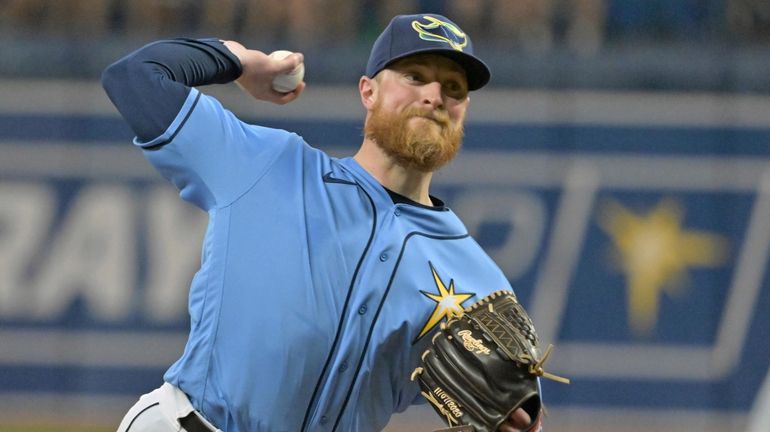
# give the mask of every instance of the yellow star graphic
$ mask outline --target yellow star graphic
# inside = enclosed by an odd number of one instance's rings
[[[437,273],[431,262],[429,262],[434,281],[438,290],[438,294],[436,294],[420,290],[422,294],[436,302],[436,305],[430,317],[420,333],[415,339],[415,341],[419,339],[427,333],[439,323],[444,318],[448,319],[455,315],[461,315],[464,309],[462,304],[476,294],[470,293],[455,293],[454,281],[451,279],[448,290]]]
[[[662,292],[672,295],[679,294],[682,281],[686,278],[688,267],[703,266],[716,266],[722,264],[726,257],[727,241],[720,235],[695,230],[685,231],[682,227],[683,212],[680,206],[671,199],[661,201],[647,216],[639,216],[631,212],[617,202],[609,202],[600,213],[599,225],[611,238],[618,253],[619,263],[628,280],[628,297],[629,321],[632,331],[638,335],[649,335],[657,322],[659,300]]]

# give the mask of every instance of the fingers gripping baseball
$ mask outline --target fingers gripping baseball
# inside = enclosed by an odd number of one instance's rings
[[[296,89],[303,80],[304,76],[304,64],[300,61],[298,65],[286,72],[282,72],[275,76],[272,81],[272,88],[281,93],[289,93]],[[282,60],[295,54],[290,51],[284,50],[279,50],[271,53],[269,57],[276,60]],[[289,62],[290,66],[294,62]]]
[[[287,92],[279,92],[273,88],[273,82],[276,77],[290,74],[303,64],[304,56],[300,53],[293,53],[285,57],[271,56],[261,51],[248,49],[239,43],[232,41],[226,41],[225,46],[240,60],[242,67],[242,75],[235,81],[244,91],[256,99],[281,104],[285,104],[294,100],[301,94],[305,87],[304,81],[300,81],[294,90]]]

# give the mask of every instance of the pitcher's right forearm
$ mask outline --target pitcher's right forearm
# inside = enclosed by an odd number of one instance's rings
[[[126,120],[140,140],[149,141],[162,134],[170,125],[177,116],[189,93],[191,87],[209,84],[232,82],[242,74],[242,68],[239,59],[218,39],[173,39],[159,41],[145,46],[110,65],[102,74],[102,84],[109,97]]]

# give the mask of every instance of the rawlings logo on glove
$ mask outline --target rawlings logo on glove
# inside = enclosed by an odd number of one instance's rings
[[[569,384],[567,379],[545,372],[543,366],[551,353],[552,345],[541,355],[532,321],[511,291],[497,291],[466,309],[463,314],[444,323],[432,339],[432,346],[421,355],[422,365],[413,372],[411,378],[418,381],[423,395],[452,430],[458,431],[495,432],[517,408],[523,408],[533,421],[529,428],[537,424],[541,410],[538,376]]]

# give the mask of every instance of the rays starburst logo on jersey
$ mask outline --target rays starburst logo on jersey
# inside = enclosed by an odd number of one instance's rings
[[[436,293],[419,290],[422,294],[436,303],[434,309],[431,314],[426,323],[414,341],[415,342],[429,332],[444,319],[448,319],[463,312],[463,303],[476,295],[473,293],[455,293],[454,280],[450,280],[448,287],[444,284],[433,265],[429,262],[430,269],[437,291]]]
[[[449,23],[427,15],[422,17],[429,22],[423,23],[417,20],[412,21],[412,28],[418,33],[420,38],[427,41],[443,42],[449,44],[451,48],[462,52],[468,42],[466,34],[456,26]]]

